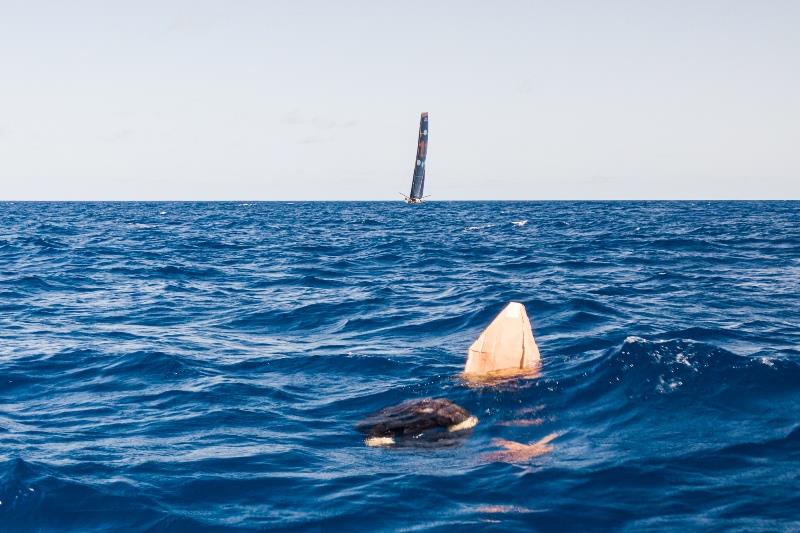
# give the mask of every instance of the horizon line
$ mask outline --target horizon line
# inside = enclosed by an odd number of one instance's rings
[[[390,203],[405,204],[404,200],[386,199],[288,199],[272,200],[250,199],[109,199],[0,199],[0,203],[169,203],[299,203]],[[628,198],[624,199],[614,198],[586,199],[576,198],[556,198],[552,199],[442,199],[425,201],[422,205],[432,203],[454,203],[461,202],[465,203],[500,202],[644,202],[787,202],[800,201],[800,198]]]

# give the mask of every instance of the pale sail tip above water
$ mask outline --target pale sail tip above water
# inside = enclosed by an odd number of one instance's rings
[[[499,372],[504,374],[525,373],[540,366],[540,354],[533,335],[531,324],[524,305],[518,302],[510,302],[494,319],[469,348],[464,374],[468,376],[484,376]]]

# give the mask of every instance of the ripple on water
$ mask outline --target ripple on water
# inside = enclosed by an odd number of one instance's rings
[[[699,529],[782,530],[799,528],[795,473],[800,455],[798,422],[800,370],[800,228],[797,202],[540,202],[432,203],[412,208],[401,203],[237,203],[0,203],[0,523],[9,530],[210,529],[339,529],[442,530],[454,527],[512,529]],[[476,415],[480,421],[469,438],[445,450],[408,447],[401,450],[368,449],[353,425],[370,413],[407,399],[446,397]],[[543,356],[542,375],[489,388],[470,386],[458,378],[469,344],[509,299],[526,303]],[[494,438],[530,443],[554,433],[553,451],[520,465],[490,461]]]

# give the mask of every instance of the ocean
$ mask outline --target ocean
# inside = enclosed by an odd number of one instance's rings
[[[397,202],[32,203],[0,202],[0,530],[155,531],[343,530],[440,531],[465,530],[526,531],[648,530],[771,531],[800,528],[800,202],[432,202],[416,207]],[[470,387],[459,378],[468,346],[509,300],[525,304],[544,361],[539,378]],[[449,447],[368,448],[354,425],[372,412],[407,399],[447,397],[481,420],[468,437]],[[557,432],[552,452],[520,464],[491,461],[492,438],[529,442]]]

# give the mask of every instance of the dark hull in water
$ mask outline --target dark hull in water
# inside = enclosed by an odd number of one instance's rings
[[[366,435],[366,444],[372,446],[391,445],[436,446],[457,444],[477,422],[476,418],[463,408],[446,399],[423,398],[404,402],[395,406],[388,407],[371,415],[356,425],[357,429]]]

